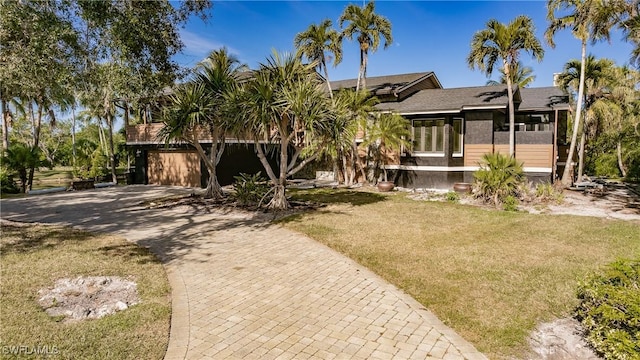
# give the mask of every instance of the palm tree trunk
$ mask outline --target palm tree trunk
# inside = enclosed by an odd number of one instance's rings
[[[286,198],[286,180],[288,164],[288,143],[286,133],[280,129],[281,138],[280,141],[280,172],[278,178],[278,182],[275,184],[274,195],[267,207],[275,210],[283,210],[288,208],[289,204]]]
[[[621,142],[619,139],[617,142],[617,156],[618,166],[620,171],[623,178],[626,177],[627,171],[622,159],[622,147]]]
[[[579,151],[579,160],[577,178],[577,182],[581,182],[582,180],[584,169],[584,158],[586,142],[586,136],[584,126],[581,135]]]
[[[361,48],[360,53],[360,66],[357,81],[356,92],[358,92],[361,88],[361,82],[363,73],[364,65],[364,52]]]
[[[41,126],[43,110],[41,105],[38,106],[38,116],[34,118],[33,107],[32,101],[29,105],[30,107],[30,111],[32,119],[33,141],[33,149],[37,149],[39,146],[39,141]],[[31,166],[29,169],[29,174],[27,182],[28,186],[28,190],[31,191],[32,189],[35,167]]]
[[[2,127],[3,132],[2,141],[3,151],[7,151],[9,144],[9,137],[8,133],[9,129],[8,122],[8,114],[7,105],[5,100],[2,96],[2,94],[0,94],[0,99],[2,115],[2,123],[3,129]]]
[[[513,97],[512,88],[513,87],[510,74],[510,69],[509,62],[505,59],[503,59],[503,66],[507,85],[509,113],[509,153],[510,157],[514,158],[516,154],[515,153],[515,113]]]
[[[333,100],[333,94],[329,78],[328,71],[324,57],[322,59],[322,66],[324,70],[325,78],[331,99]]]
[[[109,153],[111,172],[112,182],[117,184],[116,168],[115,157],[115,150],[113,138],[113,116],[109,110],[106,115],[106,119],[108,127],[109,143]]]
[[[573,158],[575,151],[580,122],[583,103],[583,99],[585,78],[586,56],[586,45],[587,47],[586,39],[582,39],[581,56],[581,67],[578,93],[577,97],[576,112],[573,128],[572,136],[567,160],[561,181],[564,186],[570,186],[574,180],[571,177],[571,170]]]
[[[218,144],[220,141],[220,132],[217,127],[212,131],[213,139],[210,154],[209,162],[205,162],[207,169],[209,173],[209,178],[206,189],[205,194],[205,198],[212,198],[217,200],[222,198],[223,194],[222,189],[217,179],[217,165],[221,157],[221,155],[224,150],[224,139],[222,139],[223,142],[220,148],[218,148]]]
[[[72,158],[72,165],[75,172],[76,162],[76,145],[75,128],[76,124],[75,107],[75,103],[72,107]]]
[[[362,83],[362,87],[361,87],[364,91],[366,88],[366,73],[368,62],[368,51],[366,50],[365,49],[363,53],[362,72],[362,77],[361,81]]]

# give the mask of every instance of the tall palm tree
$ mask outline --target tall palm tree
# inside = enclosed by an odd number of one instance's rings
[[[516,85],[520,88],[524,88],[531,84],[535,80],[536,76],[533,73],[533,68],[523,65],[521,61],[518,61],[510,66],[511,78],[511,82]],[[506,84],[507,82],[504,69],[502,68],[498,70],[501,74],[499,81],[491,80],[487,81],[487,85],[493,85]]]
[[[209,179],[205,193],[205,197],[219,199],[224,195],[217,179],[216,168],[222,157],[225,146],[225,133],[230,127],[227,115],[224,110],[225,93],[233,91],[237,84],[240,73],[249,70],[247,66],[239,62],[238,58],[228,53],[227,49],[223,47],[210,53],[208,57],[199,64],[196,69],[195,81],[203,86],[211,102],[207,121],[202,126],[207,129],[212,139],[209,161],[205,161],[209,175]]]
[[[575,117],[568,157],[568,163],[564,170],[561,181],[566,187],[572,184],[570,164],[574,156],[583,108],[586,54],[587,42],[594,42],[604,38],[609,39],[611,28],[614,24],[614,17],[607,6],[603,6],[603,2],[598,0],[548,0],[547,7],[547,18],[550,24],[545,33],[545,38],[551,47],[556,47],[552,37],[560,30],[570,29],[575,37],[581,41],[581,64]],[[564,14],[558,17],[555,13]]]
[[[613,74],[614,62],[608,59],[596,59],[592,54],[585,58],[585,65],[583,91],[584,92],[582,101],[583,105],[584,120],[580,137],[579,156],[579,164],[578,168],[577,181],[580,182],[584,171],[584,154],[586,145],[588,129],[590,127],[597,129],[598,127],[596,123],[597,118],[592,110],[592,106],[600,99],[604,98],[610,90],[613,80]],[[568,92],[572,89],[579,87],[580,75],[582,72],[582,64],[580,60],[571,60],[564,66],[564,70],[560,75],[558,81],[561,88]]]
[[[375,3],[371,1],[362,7],[352,4],[348,5],[339,19],[339,24],[342,29],[345,22],[349,22],[342,32],[343,36],[351,40],[355,35],[360,46],[360,65],[356,90],[366,89],[366,74],[369,52],[376,52],[380,44],[381,36],[385,39],[384,47],[385,49],[393,42],[391,24],[387,18],[375,13]]]
[[[544,50],[535,35],[535,28],[533,22],[529,17],[520,15],[508,24],[501,23],[494,19],[488,20],[486,28],[475,33],[472,39],[470,52],[467,58],[467,63],[472,69],[476,67],[491,77],[496,61],[501,60],[504,74],[506,79],[508,98],[510,131],[509,140],[509,156],[515,156],[515,112],[513,99],[512,66],[516,63],[521,51],[529,52],[536,60],[541,61],[544,54]]]
[[[331,99],[333,95],[331,88],[327,66],[327,52],[333,53],[333,65],[336,66],[342,61],[342,38],[338,32],[332,28],[332,24],[331,20],[327,19],[318,25],[314,24],[310,25],[308,29],[296,35],[294,42],[300,56],[304,56],[312,62],[317,62],[319,71],[324,71],[325,78]]]
[[[229,94],[227,104],[230,113],[235,115],[236,132],[240,129],[253,138],[256,153],[264,168],[273,186],[273,197],[267,206],[273,209],[285,209],[290,206],[286,198],[286,179],[299,171],[307,164],[320,156],[325,145],[326,131],[332,116],[328,99],[322,89],[322,83],[315,75],[315,63],[305,64],[294,54],[280,54],[275,53],[256,71],[253,78],[236,91]],[[268,161],[263,146],[265,142],[277,145],[279,157],[278,169],[274,169]],[[292,147],[294,154],[289,154]]]

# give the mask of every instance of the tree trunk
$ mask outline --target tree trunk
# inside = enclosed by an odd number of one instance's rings
[[[360,92],[359,91],[361,87],[361,79],[362,77],[364,64],[363,59],[364,53],[362,49],[360,51],[360,66],[358,74],[356,89],[356,92]]]
[[[322,59],[322,66],[324,70],[325,78],[328,88],[330,96],[330,97],[333,101],[333,93],[331,87],[331,85],[329,79],[328,71],[324,57]]]
[[[361,89],[366,90],[366,75],[368,59],[368,50],[364,50],[363,54],[362,77],[361,79],[362,85]]]
[[[286,197],[286,182],[288,163],[288,149],[287,134],[282,131],[286,128],[283,126],[279,129],[280,135],[280,171],[277,184],[275,184],[274,195],[272,199],[267,206],[268,208],[276,210],[284,210],[290,207]]]
[[[29,107],[30,105],[30,111],[32,119],[33,143],[33,149],[37,149],[39,146],[39,140],[43,110],[41,105],[38,108],[38,116],[34,118],[33,109],[33,103],[30,102]],[[32,189],[35,167],[31,165],[29,169],[29,174],[27,182],[28,186],[28,190],[31,191]]]
[[[573,181],[571,174],[572,163],[575,152],[577,137],[580,125],[580,120],[582,111],[584,91],[586,59],[586,45],[587,47],[586,39],[582,39],[581,56],[581,67],[579,85],[576,108],[576,114],[574,122],[572,136],[567,160],[561,181],[562,184],[567,187],[571,185]]]
[[[3,134],[2,141],[3,151],[7,150],[9,146],[9,136],[8,115],[8,111],[6,102],[2,96],[4,94],[0,94],[1,109],[2,113]]]
[[[215,128],[212,132],[213,139],[210,154],[209,162],[206,162],[208,173],[209,171],[209,177],[205,194],[205,198],[212,198],[218,200],[224,197],[222,189],[217,179],[217,164],[219,163],[222,153],[224,150],[224,138],[220,139],[219,129]],[[218,146],[218,142],[222,142],[219,149]]]
[[[618,166],[620,171],[623,178],[626,177],[627,171],[622,159],[622,147],[621,142],[619,139],[617,142],[617,156]]]
[[[584,169],[584,158],[586,142],[586,136],[584,126],[581,135],[579,150],[579,159],[577,178],[576,182],[581,182],[582,180]]]
[[[503,59],[503,66],[507,85],[509,113],[509,156],[515,159],[515,113],[513,97],[513,90],[512,92],[513,85],[511,80],[509,63],[507,59]]]
[[[116,168],[115,157],[115,149],[113,139],[113,116],[109,110],[106,115],[107,117],[106,121],[107,121],[109,137],[109,153],[111,172],[112,182],[117,184]]]
[[[72,165],[75,171],[76,163],[76,145],[75,128],[76,124],[75,107],[75,103],[73,107],[72,105],[72,134]]]

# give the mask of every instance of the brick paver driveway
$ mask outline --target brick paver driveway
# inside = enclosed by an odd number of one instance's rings
[[[254,219],[251,214],[226,210],[206,210],[188,207],[168,209],[145,210],[140,205],[142,201],[169,195],[189,193],[189,189],[146,186],[129,186],[78,192],[33,196],[21,199],[1,200],[2,219],[68,224],[92,231],[116,233],[153,250],[165,264],[172,290],[172,318],[170,340],[165,359],[244,359],[330,359],[334,358],[355,359],[486,359],[483,355],[410,297],[347,258],[300,234]]]

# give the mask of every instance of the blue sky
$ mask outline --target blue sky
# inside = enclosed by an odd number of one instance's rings
[[[518,15],[527,15],[532,18],[536,26],[536,33],[545,48],[545,56],[540,64],[525,53],[520,56],[522,61],[533,68],[536,79],[532,86],[551,86],[554,72],[560,72],[567,61],[580,56],[580,42],[567,30],[559,32],[555,38],[556,46],[553,50],[544,40],[543,34],[547,26],[545,1],[377,1],[376,12],[388,18],[392,22],[393,44],[386,49],[380,48],[369,57],[368,76],[427,71],[434,71],[445,88],[485,85],[487,77],[477,70],[471,70],[466,64],[471,38],[476,31],[483,29],[490,18],[507,23]],[[208,22],[204,23],[198,18],[193,18],[180,33],[186,49],[175,59],[183,66],[192,67],[212,50],[225,46],[243,62],[253,68],[266,59],[273,49],[280,51],[293,51],[293,40],[296,34],[305,30],[311,23],[318,23],[327,18],[334,22],[334,27],[338,29],[338,18],[350,1],[215,1]],[[619,66],[628,62],[632,46],[624,42],[620,33],[614,32],[610,43],[604,42],[589,47],[587,51],[598,57],[612,58]],[[330,79],[335,80],[358,77],[359,51],[356,42],[345,41],[343,45],[344,60],[336,67],[330,67],[329,72]],[[496,70],[492,78],[497,79],[499,75]],[[361,5],[362,1],[354,2]]]

